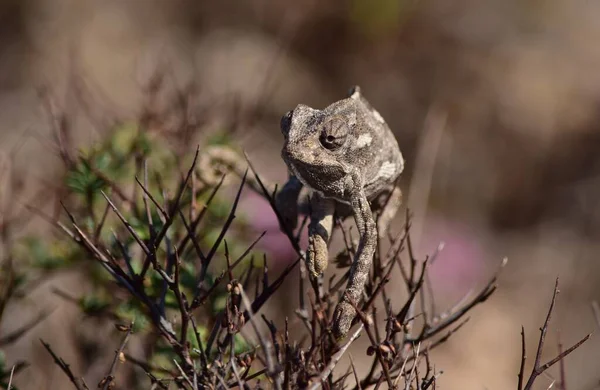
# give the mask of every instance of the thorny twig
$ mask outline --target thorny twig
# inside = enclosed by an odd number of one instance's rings
[[[89,388],[85,382],[84,378],[76,378],[71,370],[69,365],[61,358],[54,353],[49,344],[42,340],[40,340],[44,347],[52,357],[54,361],[67,376],[71,382],[77,390],[89,390]]]
[[[522,328],[522,350],[520,370],[518,375],[519,381],[517,389],[520,390],[531,390],[533,385],[537,377],[543,373],[554,364],[560,361],[588,340],[591,334],[586,335],[586,336],[569,348],[561,352],[554,358],[544,364],[541,363],[541,357],[550,320],[555,305],[557,294],[559,293],[558,284],[559,281],[557,277],[555,284],[552,299],[543,325],[540,329],[540,337],[538,342],[538,346],[536,351],[534,364],[529,378],[523,388],[522,386],[523,378],[523,373],[526,359],[525,348],[524,333]]]
[[[7,390],[11,390],[12,389],[12,385],[13,377],[16,365],[13,365],[11,369],[10,374],[9,381],[7,386]]]
[[[319,376],[318,380],[308,389],[315,390],[319,388],[326,379],[328,377],[332,374],[331,373],[339,361],[346,352],[350,346],[359,336],[363,329],[364,325],[362,323],[357,330],[351,335],[346,343],[340,349],[337,353],[333,355],[330,362],[322,372]],[[356,372],[354,368],[352,369]]]
[[[110,389],[115,377],[115,372],[117,365],[118,361],[121,360],[124,349],[133,331],[134,322],[131,322],[127,328],[126,333],[120,345],[119,349],[115,351],[115,355],[110,367],[108,374],[104,377],[100,383],[99,388],[102,384],[102,389],[106,390]]]

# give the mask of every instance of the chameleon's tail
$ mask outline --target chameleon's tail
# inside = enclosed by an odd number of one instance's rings
[[[241,154],[230,148],[225,146],[212,146],[203,150],[200,154],[198,162],[198,172],[200,180],[209,186],[216,186],[222,180],[224,175],[231,173],[239,177],[243,177],[250,165]],[[250,186],[253,190],[261,196],[266,197],[273,198],[281,216],[283,225],[293,230],[297,226],[298,212],[298,199],[302,185],[297,179],[290,180],[275,193],[276,186],[273,183],[266,181],[262,178],[259,181],[254,173],[249,173],[246,177],[246,185]],[[265,194],[265,188],[268,194]]]
[[[203,149],[199,156],[198,165],[198,171],[199,177],[207,186],[215,186],[220,182],[224,175],[228,175],[232,173],[240,178],[242,178],[249,167],[248,163],[242,155],[229,147],[220,145],[218,146],[211,146]],[[259,182],[253,173],[249,172],[246,178],[246,184],[263,197],[264,192]],[[275,188],[274,184],[267,182],[261,177],[261,181],[270,195]]]

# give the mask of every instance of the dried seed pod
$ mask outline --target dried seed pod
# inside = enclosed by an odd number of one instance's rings
[[[252,365],[254,358],[254,356],[252,356],[248,354],[249,355],[246,355],[244,359],[246,364],[248,367]]]
[[[118,331],[123,332],[128,332],[130,329],[130,325],[120,324],[115,324],[115,327]]]
[[[392,354],[395,356],[397,353],[395,346],[392,344],[387,344],[390,349]]]
[[[325,319],[325,315],[324,315],[323,311],[319,310],[316,310],[315,313],[317,320],[321,322],[322,321]]]
[[[380,344],[378,347],[381,354],[388,355],[391,351],[390,347],[388,345],[384,344]]]

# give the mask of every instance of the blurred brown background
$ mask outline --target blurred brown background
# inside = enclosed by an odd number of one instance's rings
[[[9,150],[24,134],[28,140],[19,153],[16,164],[37,177],[51,177],[57,158],[30,134],[46,134],[47,128],[35,89],[44,84],[63,94],[68,108],[69,70],[75,66],[102,97],[108,111],[134,115],[143,101],[142,85],[156,68],[167,65],[176,84],[196,83],[200,101],[215,107],[216,116],[205,126],[208,133],[228,119],[218,116],[219,108],[238,104],[242,113],[254,109],[261,116],[242,125],[235,135],[265,177],[282,182],[286,172],[280,157],[279,117],[300,102],[320,108],[342,97],[350,86],[357,84],[394,130],[408,163],[402,184],[409,207],[414,211],[423,254],[443,240],[447,246],[431,271],[438,290],[452,303],[471,287],[484,283],[504,255],[510,259],[498,292],[487,304],[474,310],[472,320],[450,342],[431,355],[438,369],[444,370],[439,387],[450,389],[515,389],[519,361],[521,324],[525,325],[531,355],[548,305],[555,277],[561,277],[561,292],[544,357],[549,358],[557,353],[557,329],[564,345],[598,328],[589,306],[600,297],[600,111],[600,3],[587,0],[354,0],[319,2],[315,0],[131,1],[5,0],[0,3],[0,150]],[[28,358],[32,375],[19,375],[20,388],[63,388],[63,377],[37,344],[38,337],[52,338],[64,358],[78,367],[75,343],[55,329],[79,325],[77,308],[68,307],[41,287],[31,298],[31,307],[56,306],[51,318],[7,351],[9,361]],[[600,388],[600,343],[594,338],[566,360],[568,390]],[[78,129],[83,143],[97,138],[92,125],[83,121]],[[15,314],[6,316],[0,331],[12,330],[24,319]],[[79,287],[76,275],[66,274],[49,283],[72,283],[74,293]],[[546,389],[553,379],[540,378],[538,387]],[[88,379],[102,374],[96,372],[80,372]]]

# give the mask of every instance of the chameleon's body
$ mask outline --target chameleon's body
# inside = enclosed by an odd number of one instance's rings
[[[322,110],[317,110],[301,104],[281,118],[281,128],[284,138],[282,157],[289,169],[289,180],[278,193],[276,199],[277,207],[287,226],[295,229],[299,212],[310,212],[309,245],[307,252],[307,266],[313,276],[319,276],[326,269],[328,261],[328,245],[335,215],[341,218],[353,215],[360,235],[359,242],[350,272],[346,290],[335,311],[333,325],[333,334],[338,338],[346,336],[356,312],[350,302],[359,305],[377,243],[377,234],[383,234],[401,203],[401,192],[397,185],[397,180],[404,167],[404,161],[395,137],[381,116],[362,95],[356,86],[348,97],[334,103]],[[233,161],[233,156],[222,151],[207,157],[219,160],[239,172],[242,163]],[[309,208],[299,196],[304,186],[311,190]],[[377,229],[372,211],[380,211]]]

